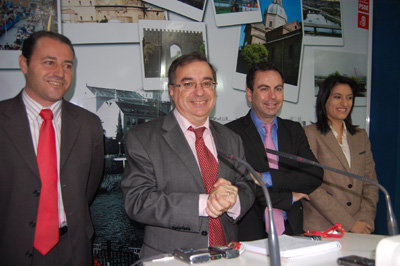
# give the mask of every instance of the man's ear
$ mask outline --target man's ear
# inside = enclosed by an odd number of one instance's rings
[[[28,61],[26,57],[22,55],[20,55],[18,59],[19,64],[21,71],[25,74],[27,74],[28,70]]]
[[[173,92],[174,87],[172,85],[168,85],[169,89],[169,94],[172,99],[173,95],[174,91]]]
[[[246,88],[246,93],[247,99],[251,104],[252,102],[252,90],[250,88]]]

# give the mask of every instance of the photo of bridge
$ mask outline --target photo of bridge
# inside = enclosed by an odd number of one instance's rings
[[[317,36],[342,37],[342,26],[341,19],[340,0],[328,0],[324,1],[316,0],[303,0],[303,20],[304,34],[306,35]]]

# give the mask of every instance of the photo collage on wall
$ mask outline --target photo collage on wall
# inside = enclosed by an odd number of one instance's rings
[[[301,4],[300,0],[292,1],[260,0],[260,6],[263,13],[263,19],[261,23],[246,24],[241,26],[238,42],[237,60],[236,69],[233,79],[234,81],[234,88],[244,90],[246,87],[245,82],[246,74],[252,64],[264,61],[268,61],[272,62],[279,67],[285,78],[285,86],[284,95],[285,101],[293,102],[297,102],[298,98],[299,82],[303,49],[302,40],[302,27]]]
[[[285,78],[285,101],[295,105],[299,100],[304,46],[313,47],[311,68],[314,75],[314,97],[322,80],[332,74],[337,73],[354,78],[364,87],[356,99],[355,107],[366,107],[367,83],[367,54],[336,51],[336,47],[343,47],[345,43],[341,0],[143,0],[44,0],[40,1],[5,1],[7,5],[0,10],[2,29],[0,33],[0,69],[18,69],[19,47],[10,44],[20,45],[32,32],[44,29],[63,33],[78,47],[88,47],[86,51],[93,45],[108,47],[114,45],[135,46],[134,56],[139,58],[130,71],[136,70],[141,73],[136,84],[129,84],[131,91],[122,86],[103,85],[100,77],[91,78],[99,83],[83,82],[77,84],[94,107],[90,109],[99,116],[107,130],[105,134],[105,174],[94,203],[91,208],[96,235],[94,242],[95,251],[99,254],[105,250],[117,251],[121,254],[136,254],[126,260],[132,263],[137,259],[143,240],[143,226],[129,219],[124,209],[120,183],[126,160],[124,145],[126,133],[136,126],[166,114],[171,110],[173,104],[169,99],[167,81],[168,68],[173,60],[183,54],[198,51],[210,57],[214,44],[210,40],[204,18],[211,16],[216,30],[233,29],[235,33],[232,43],[219,45],[234,46],[232,70],[232,77],[227,78],[233,81],[228,93],[235,89],[242,93],[246,90],[245,75],[251,65],[261,61],[271,61],[281,69]],[[172,13],[184,16],[185,21],[174,21],[170,19]],[[101,59],[92,59],[95,65]],[[111,79],[118,80],[117,73]],[[218,84],[222,84],[222,79],[218,79]],[[6,13],[8,17],[3,23]]]

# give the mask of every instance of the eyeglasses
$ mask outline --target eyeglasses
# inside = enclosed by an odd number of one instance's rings
[[[193,81],[186,81],[182,82],[179,84],[172,84],[172,86],[177,87],[181,87],[186,90],[189,90],[197,88],[197,84],[200,84],[203,89],[215,89],[217,85],[217,83],[213,81],[209,80],[206,80],[199,83],[197,83]]]

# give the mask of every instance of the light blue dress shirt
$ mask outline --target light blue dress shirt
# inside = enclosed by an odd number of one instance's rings
[[[264,123],[261,119],[257,117],[257,116],[252,109],[250,113],[252,121],[255,125],[263,143],[265,139],[266,135],[266,129],[262,126]],[[278,127],[277,118],[275,117],[272,123],[274,124],[271,131],[272,137],[273,142],[277,151],[279,151],[278,146]],[[266,183],[267,188],[269,188],[273,186],[271,175],[269,171],[265,172],[261,172],[263,178]],[[286,212],[282,210],[282,212],[284,220],[287,220],[287,214]],[[279,162],[279,156],[278,158],[278,164]],[[292,199],[292,203],[293,205],[293,201]]]

